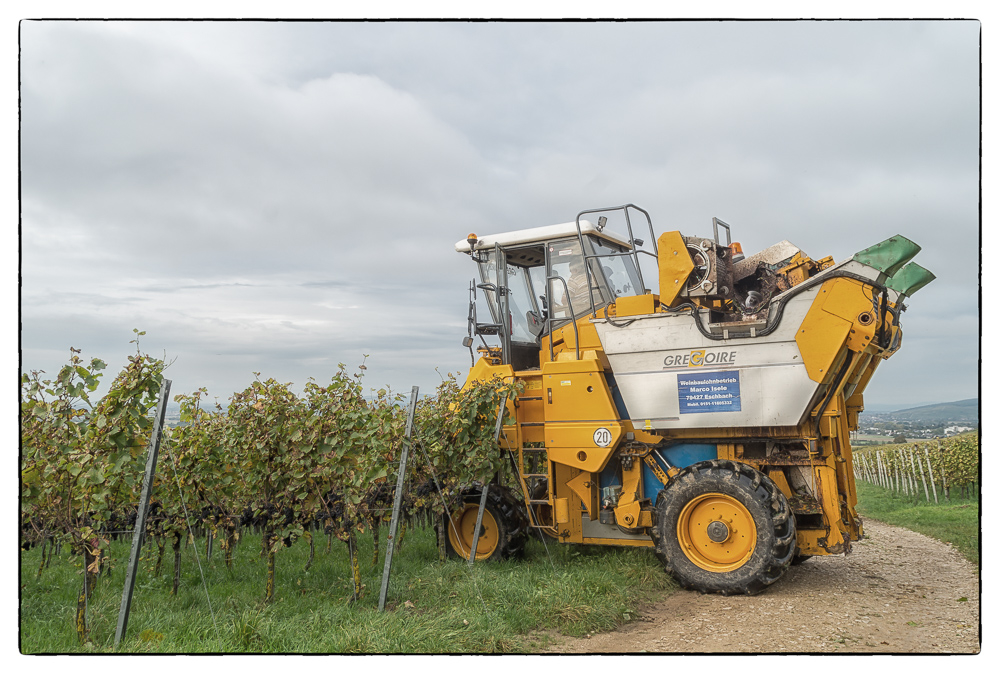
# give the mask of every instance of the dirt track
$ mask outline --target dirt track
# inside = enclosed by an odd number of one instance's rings
[[[640,620],[613,632],[577,639],[555,635],[551,653],[836,653],[979,653],[979,570],[950,546],[916,533],[870,520],[865,521],[866,538],[847,556],[814,558],[790,569],[782,580],[757,597],[727,597],[680,591],[661,602],[642,608]]]

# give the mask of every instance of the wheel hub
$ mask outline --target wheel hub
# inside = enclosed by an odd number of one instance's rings
[[[723,521],[714,521],[709,524],[706,530],[710,540],[716,543],[724,542],[729,536],[730,532],[728,527]]]
[[[468,559],[471,552],[472,543],[475,537],[475,527],[479,511],[478,504],[466,503],[462,509],[454,513],[447,528],[448,535],[453,549],[464,559]],[[481,560],[489,557],[493,554],[500,542],[498,527],[492,513],[488,509],[483,513],[476,553],[476,559]]]
[[[757,528],[752,516],[744,504],[732,496],[716,492],[701,494],[689,501],[682,509],[677,524],[677,537],[682,549],[689,560],[702,569],[719,573],[735,570],[747,562],[754,552],[757,535]]]

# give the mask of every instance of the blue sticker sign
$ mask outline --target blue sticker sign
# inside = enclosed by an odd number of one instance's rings
[[[716,412],[741,412],[739,370],[734,371],[706,372],[695,374],[677,374],[679,410],[681,414]]]

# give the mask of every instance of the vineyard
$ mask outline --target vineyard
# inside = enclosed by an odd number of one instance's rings
[[[310,547],[306,571],[313,562],[318,538],[329,548],[336,539],[347,545],[353,571],[352,601],[362,595],[358,538],[370,535],[373,558],[379,555],[379,534],[391,512],[407,410],[402,397],[386,389],[364,392],[363,364],[351,375],[343,364],[328,383],[307,382],[301,396],[274,379],[257,379],[245,390],[233,396],[227,408],[204,409],[205,390],[174,396],[181,407],[181,426],[165,429],[145,538],[146,557],[154,559],[153,575],[158,577],[167,548],[174,556],[173,594],[177,593],[181,570],[181,549],[196,538],[204,539],[204,555],[211,555],[215,545],[231,570],[234,548],[251,536],[260,542],[260,558],[267,570],[262,595],[266,604],[275,601],[276,555],[301,541]],[[133,535],[155,407],[166,363],[140,351],[136,330],[136,351],[99,402],[89,398],[99,386],[106,364],[98,358],[85,363],[76,349],[55,378],[45,380],[38,370],[21,376],[21,550],[41,549],[37,576],[42,577],[54,556],[67,549],[83,569],[75,610],[76,630],[81,644],[88,641],[87,608],[99,578],[113,571],[109,548]],[[462,389],[450,373],[433,394],[417,403],[412,431],[415,459],[408,465],[400,542],[415,525],[436,528],[439,558],[445,558],[448,543],[442,519],[463,501],[462,485],[488,484],[501,472],[503,455],[496,451],[492,433],[501,399],[515,392],[499,380]]]
[[[885,489],[898,496],[938,503],[953,497],[965,499],[977,496],[979,492],[979,438],[977,433],[968,433],[944,439],[860,449],[854,451],[854,470],[856,479]]]
[[[433,395],[415,401],[409,437],[405,397],[387,389],[365,390],[363,362],[352,374],[343,364],[328,382],[307,381],[299,395],[287,384],[260,376],[223,406],[207,406],[205,389],[178,395],[181,425],[163,430],[141,560],[146,601],[124,651],[154,649],[173,619],[176,633],[195,632],[180,648],[216,651],[311,650],[295,638],[313,629],[316,615],[337,615],[338,624],[357,626],[317,646],[334,652],[511,650],[516,636],[533,625],[570,625],[570,632],[614,625],[629,619],[620,602],[631,602],[671,583],[654,557],[635,550],[613,550],[602,564],[580,552],[560,550],[558,571],[547,548],[542,563],[529,562],[491,577],[442,565],[429,569],[425,560],[444,561],[448,554],[447,518],[469,498],[468,485],[514,484],[493,436],[501,401],[518,393],[500,380],[463,387],[448,373]],[[116,602],[110,578],[119,578],[135,530],[145,468],[167,364],[142,352],[136,330],[134,353],[100,400],[93,400],[108,366],[98,358],[85,362],[76,348],[54,378],[34,370],[21,378],[21,573],[34,594],[21,608],[38,615],[29,632],[56,621],[72,630],[78,648],[109,647]],[[854,469],[860,488],[883,490],[898,502],[944,503],[977,497],[979,490],[979,438],[974,433],[936,441],[855,450]],[[358,635],[370,635],[373,620],[388,633],[389,619],[371,617],[373,575],[389,544],[387,531],[403,446],[411,452],[401,496],[402,526],[392,543],[408,559],[392,603],[402,614],[397,634],[373,645]],[[428,646],[413,634],[411,599],[441,606],[454,601],[484,609],[479,613],[446,613],[445,638]],[[486,607],[494,604],[513,607],[501,628]],[[526,527],[507,533],[527,546]],[[500,487],[489,490],[495,500],[508,498]],[[174,600],[167,619],[164,594]]]

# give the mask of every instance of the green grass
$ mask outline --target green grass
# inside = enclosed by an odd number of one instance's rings
[[[922,494],[918,497],[896,495],[883,488],[859,481],[857,487],[859,502],[857,508],[860,514],[893,525],[901,526],[953,545],[971,562],[978,564],[980,559],[979,543],[980,515],[978,499],[957,499],[953,496],[948,502],[939,495],[940,502],[936,504],[932,500],[928,504]]]
[[[361,535],[359,545],[365,594],[357,604],[348,603],[351,587],[346,545],[336,540],[328,554],[325,539],[319,540],[312,569],[304,573],[309,547],[303,540],[277,554],[276,600],[267,606],[263,602],[266,565],[260,557],[260,536],[247,535],[235,551],[234,568],[230,574],[217,547],[211,561],[204,559],[204,538],[198,542],[208,596],[191,545],[184,548],[179,596],[172,596],[172,554],[168,547],[159,577],[152,576],[156,546],[147,546],[136,583],[128,632],[119,652],[141,653],[520,653],[544,648],[548,629],[572,636],[613,629],[634,619],[636,606],[660,598],[677,587],[648,548],[617,548],[548,544],[547,549],[536,539],[529,543],[524,559],[477,565],[471,570],[460,560],[439,563],[433,530],[408,531],[403,547],[395,554],[386,612],[377,612],[383,560],[372,566],[372,537]],[[21,552],[20,648],[23,653],[112,652],[130,541],[113,544],[114,573],[100,579],[89,602],[90,645],[78,644],[74,623],[76,595],[82,582],[81,564],[63,552],[37,579],[40,549]],[[858,482],[860,514],[917,531],[954,545],[970,562],[979,563],[979,501],[954,500],[935,505]]]
[[[461,560],[437,561],[436,538],[432,530],[408,531],[402,549],[394,555],[386,612],[377,612],[383,560],[373,567],[371,535],[361,535],[359,546],[365,594],[357,604],[348,603],[351,585],[346,544],[336,540],[328,554],[325,539],[318,540],[315,560],[309,572],[303,572],[309,548],[304,540],[278,553],[275,602],[263,604],[266,564],[260,557],[260,537],[248,534],[236,549],[233,573],[229,572],[217,547],[210,562],[204,557],[204,538],[198,542],[208,597],[191,546],[184,548],[179,596],[172,596],[172,553],[168,547],[159,577],[152,577],[154,546],[147,545],[135,587],[128,632],[118,651],[134,653],[493,653],[528,652],[545,646],[547,637],[533,638],[528,633],[555,630],[571,636],[613,629],[635,618],[635,606],[658,598],[677,587],[649,549],[567,546],[548,541],[548,552],[537,539],[528,544],[525,559],[477,565],[471,570]],[[20,648],[23,653],[112,652],[130,542],[124,540],[113,545],[113,575],[100,579],[89,604],[88,622],[92,644],[79,645],[74,626],[76,594],[82,582],[82,567],[63,553],[36,579],[41,554],[37,548],[21,554]]]

